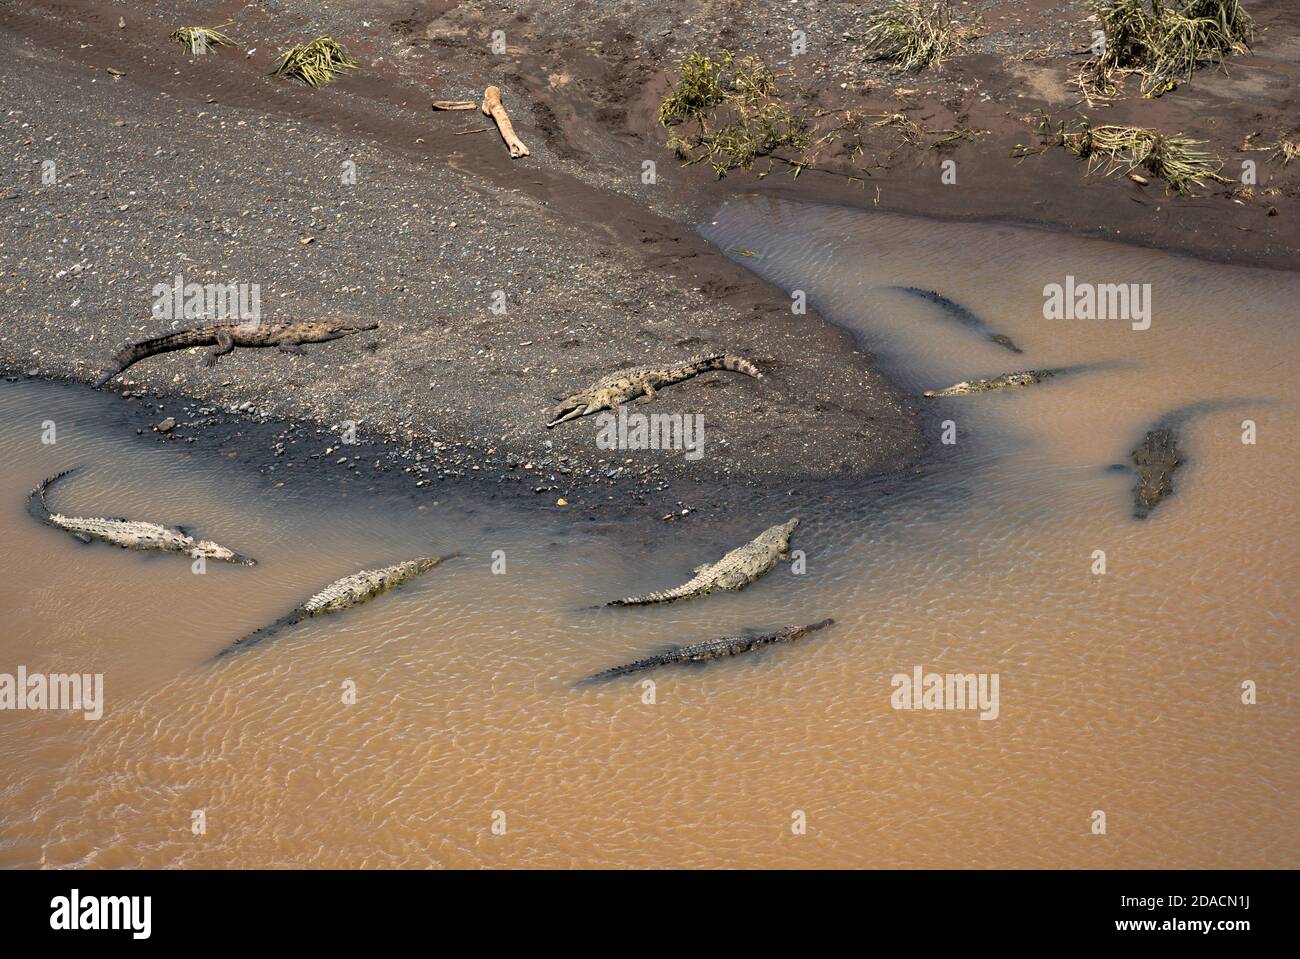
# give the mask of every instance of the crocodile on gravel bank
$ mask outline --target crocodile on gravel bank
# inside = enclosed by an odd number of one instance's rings
[[[1039,383],[1058,374],[1059,370],[1029,370],[1006,374],[991,378],[960,382],[940,391],[925,391],[923,395],[928,398],[966,395],[1002,389],[1023,387]]]
[[[787,522],[770,527],[752,541],[727,553],[717,562],[696,567],[694,577],[686,583],[668,590],[612,601],[609,606],[641,605],[670,602],[705,595],[716,590],[737,590],[742,589],[773,569],[779,561],[789,559],[790,537],[800,521],[797,517]]]
[[[204,366],[213,367],[220,357],[239,347],[255,348],[274,347],[288,354],[303,354],[302,344],[325,342],[380,327],[378,321],[362,320],[332,321],[325,320],[264,321],[231,321],[199,326],[137,341],[124,346],[115,356],[113,362],[98,375],[93,385],[100,388],[133,364],[154,355],[199,346],[211,346],[204,359]]]
[[[216,655],[214,659],[255,645],[269,638],[282,629],[312,617],[336,612],[362,604],[460,554],[454,553],[441,557],[422,557],[374,570],[361,570],[331,583],[285,616],[228,646]]]
[[[967,308],[934,291],[908,286],[892,286],[887,289],[923,299],[938,306],[954,321],[977,332],[990,341],[1014,353],[1021,354],[1023,351],[1004,335],[995,332]]]
[[[577,685],[586,685],[670,664],[702,662],[734,656],[749,652],[768,645],[796,641],[811,632],[833,625],[834,619],[829,618],[803,626],[784,627],[772,633],[731,636],[672,648],[662,653],[603,671],[580,681]]]
[[[251,566],[257,564],[254,560],[209,540],[197,540],[182,528],[162,526],[154,523],[116,518],[74,517],[52,512],[46,503],[45,492],[57,481],[76,470],[65,470],[44,481],[31,492],[28,503],[29,511],[39,520],[69,533],[87,545],[96,539],[126,549],[169,551],[221,561]]]
[[[1173,493],[1172,474],[1183,461],[1177,443],[1177,437],[1172,428],[1165,426],[1159,426],[1149,431],[1131,454],[1137,470],[1138,480],[1134,489],[1135,517],[1144,518],[1167,496]]]
[[[634,368],[611,374],[599,380],[587,389],[569,396],[546,412],[551,421],[545,425],[549,429],[569,420],[596,413],[604,409],[615,411],[622,404],[641,397],[641,402],[650,402],[658,390],[708,371],[723,370],[739,372],[761,380],[762,374],[750,361],[732,354],[717,353],[697,356],[675,365]]]

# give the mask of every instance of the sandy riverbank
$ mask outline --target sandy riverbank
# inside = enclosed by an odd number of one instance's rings
[[[919,415],[843,332],[811,315],[792,316],[787,299],[701,240],[693,227],[731,192],[755,189],[938,216],[1020,220],[1223,258],[1281,265],[1295,260],[1296,172],[1260,163],[1271,196],[1164,198],[1158,187],[1090,177],[1063,150],[1015,164],[1006,147],[1033,138],[1026,118],[1039,108],[1062,107],[1062,77],[1085,11],[1042,4],[977,3],[987,30],[971,51],[932,75],[902,79],[862,62],[840,6],[792,11],[683,0],[647,11],[543,0],[505,9],[486,4],[204,3],[122,5],[93,0],[76,19],[55,4],[0,8],[0,52],[19,65],[3,82],[15,174],[0,205],[5,327],[0,362],[9,372],[86,381],[121,341],[166,330],[149,315],[153,286],[181,274],[187,281],[259,284],[264,317],[375,315],[384,329],[289,356],[238,350],[214,370],[198,369],[195,354],[172,354],[135,366],[116,389],[164,397],[191,410],[236,408],[329,434],[347,420],[404,455],[422,454],[411,484],[488,473],[534,495],[588,506],[631,495],[660,508],[714,489],[782,488],[798,481],[862,479],[908,466],[922,446]],[[797,179],[677,168],[653,120],[672,62],[689,49],[725,47],[764,54],[807,110],[907,111],[929,130],[960,122],[988,133],[949,152],[893,142],[888,128],[858,157],[832,156]],[[709,452],[700,460],[597,448],[591,420],[547,433],[540,413],[558,395],[622,367],[673,360],[711,348],[747,355],[772,375],[762,382],[716,373],[673,388],[659,409],[705,413]],[[1114,108],[1151,122],[1211,125],[1219,148],[1251,126],[1277,128],[1294,98],[1286,55],[1299,30],[1282,4],[1257,4],[1265,32],[1254,54],[1167,97]],[[345,41],[362,68],[321,92],[263,76],[275,49],[323,31]],[[476,114],[431,114],[428,99],[472,97],[487,83],[499,83],[533,157],[512,163],[494,134],[457,135],[485,122]],[[196,60],[166,39],[175,25],[231,20],[240,47]],[[960,189],[935,187],[940,157],[957,158]],[[808,55],[783,56],[792,24],[809,32]],[[662,176],[650,187],[639,179],[643,158],[654,159]],[[491,30],[506,31],[506,55],[489,52]],[[42,183],[44,161],[55,161],[56,183]],[[491,311],[496,289],[506,292],[506,313]]]

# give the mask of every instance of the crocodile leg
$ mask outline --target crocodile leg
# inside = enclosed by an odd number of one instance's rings
[[[206,353],[203,363],[205,367],[213,367],[217,364],[219,357],[233,351],[235,344],[229,332],[223,330],[217,333],[216,344]]]
[[[297,343],[283,341],[278,344],[278,348],[281,352],[292,355],[305,355],[305,351],[301,345]]]

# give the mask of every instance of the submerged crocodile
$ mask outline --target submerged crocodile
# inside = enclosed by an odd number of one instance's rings
[[[230,353],[235,347],[259,348],[274,347],[288,354],[303,354],[302,344],[326,342],[363,331],[378,329],[380,323],[370,320],[296,320],[263,322],[231,321],[193,327],[127,344],[115,356],[113,362],[99,374],[93,385],[100,388],[135,363],[157,354],[207,345],[212,347],[204,357],[204,366],[215,366],[220,356]]]
[[[641,402],[650,402],[658,390],[708,371],[723,370],[739,372],[761,380],[762,374],[750,361],[732,354],[716,353],[696,356],[679,364],[656,367],[633,368],[608,375],[584,390],[569,396],[546,412],[551,421],[545,425],[549,429],[569,420],[596,413],[604,409],[616,411],[620,404],[642,397]]]
[[[46,503],[45,493],[56,481],[76,471],[72,469],[61,472],[45,480],[31,492],[28,503],[29,509],[37,519],[69,533],[87,545],[96,539],[126,549],[169,551],[221,561],[245,565],[255,565],[256,561],[209,540],[197,540],[181,527],[165,527],[154,523],[117,518],[75,517],[52,512]]]
[[[1029,370],[1006,374],[991,378],[960,382],[939,391],[925,391],[924,396],[929,398],[965,395],[1002,389],[1023,387],[1039,383],[1056,375],[1062,371],[1054,370]]]
[[[374,570],[362,570],[342,578],[328,585],[305,602],[274,622],[235,642],[218,653],[216,659],[242,649],[246,649],[267,639],[282,629],[312,617],[336,612],[362,604],[458,555],[454,553],[441,557],[422,557]]]
[[[671,589],[613,601],[608,606],[642,605],[671,602],[704,595],[717,590],[737,590],[742,589],[773,569],[779,561],[789,559],[788,553],[791,535],[799,523],[798,517],[771,527],[750,542],[727,553],[715,563],[701,565],[695,568],[695,576],[687,582]]]
[[[992,342],[1014,353],[1024,352],[1004,335],[993,331],[969,309],[934,291],[908,286],[893,286],[888,289],[923,299],[940,307],[951,319],[979,333]]]
[[[1173,492],[1172,475],[1181,463],[1182,459],[1174,430],[1168,426],[1159,426],[1147,432],[1143,439],[1131,454],[1136,468],[1138,479],[1134,489],[1135,513],[1136,518],[1144,518],[1167,496]]]
[[[833,625],[835,620],[828,618],[821,621],[802,626],[791,626],[782,628],[772,633],[731,636],[672,648],[656,655],[602,671],[579,682],[578,685],[585,685],[667,665],[683,663],[702,662],[739,655],[773,644],[796,641],[811,632]]]

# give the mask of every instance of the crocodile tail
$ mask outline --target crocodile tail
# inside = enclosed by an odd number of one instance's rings
[[[604,670],[578,681],[575,685],[580,686],[591,685],[639,672],[662,664],[666,661],[659,657],[655,657],[624,664]]]
[[[613,601],[606,605],[610,606],[620,606],[643,605],[671,602],[689,597],[697,594],[702,584],[697,577],[681,585],[668,590],[654,592],[640,596],[630,597]]]
[[[762,375],[755,365],[746,359],[735,354],[721,353],[701,354],[686,361],[678,370],[679,375],[672,379],[672,383],[704,372],[714,370],[725,370],[743,373],[750,376],[761,379]]]
[[[111,363],[100,372],[93,384],[97,388],[101,387],[133,364],[154,355],[215,341],[215,337],[210,330],[188,329],[127,343],[119,350]]]
[[[753,363],[742,357],[732,354],[724,354],[721,358],[721,368],[730,371],[739,372],[758,379],[762,379],[763,375]]]
[[[214,662],[228,655],[258,644],[268,639],[286,627],[296,624],[311,615],[300,607],[272,623],[234,642],[217,653],[210,661]]]
[[[46,491],[57,481],[77,471],[80,467],[74,467],[58,473],[44,480],[30,493],[28,503],[29,511],[37,518],[43,522],[48,520],[52,512],[47,505],[45,498]]]

